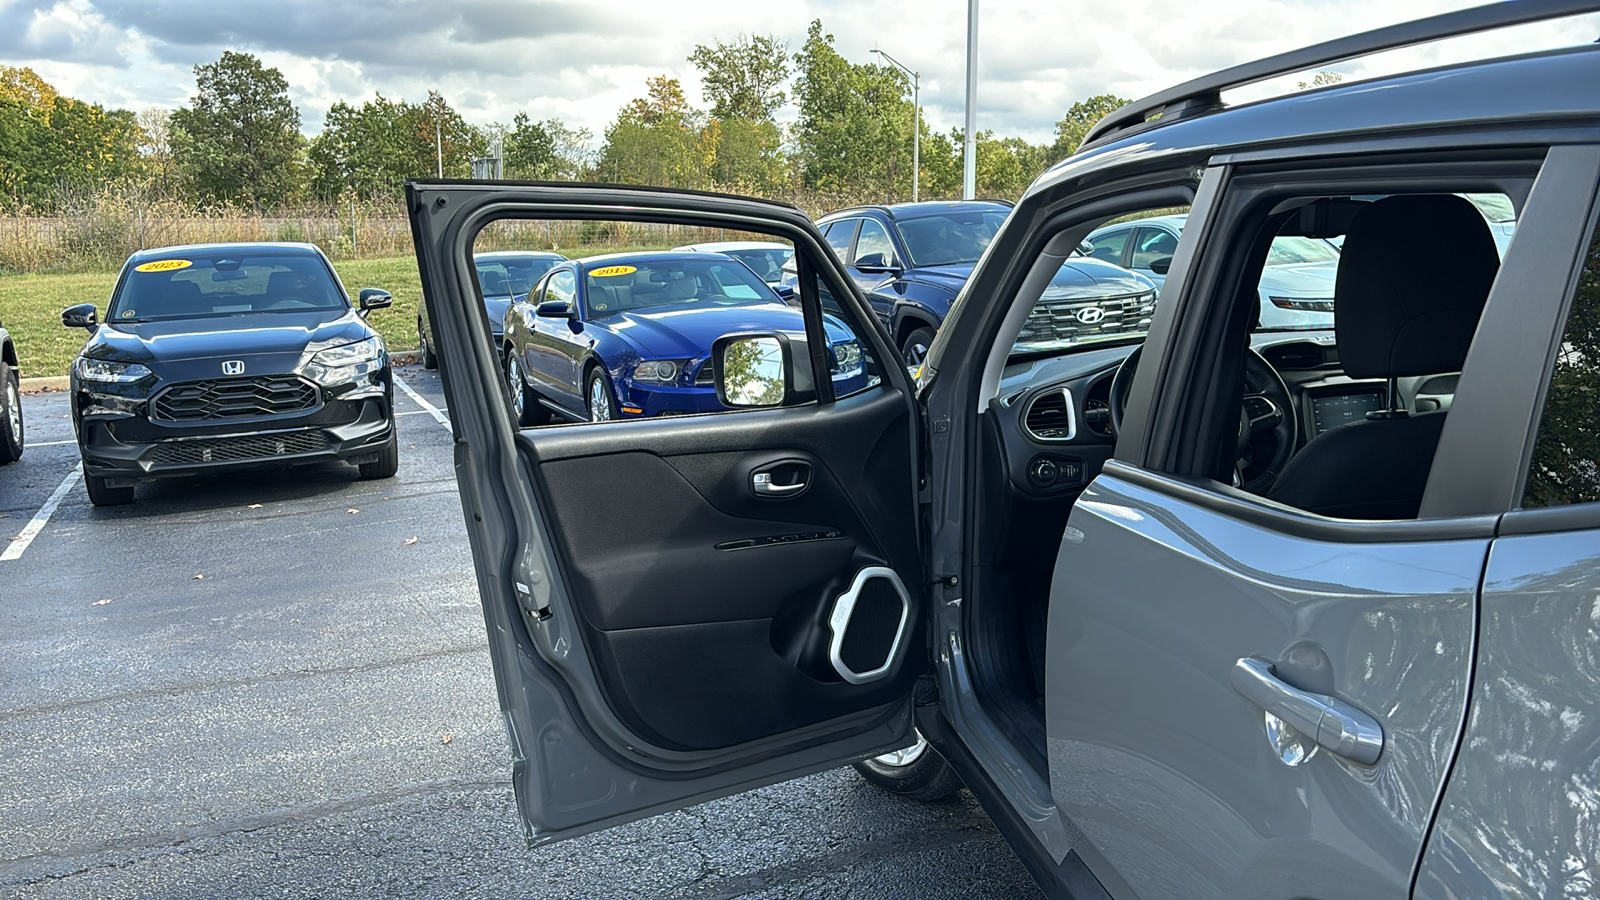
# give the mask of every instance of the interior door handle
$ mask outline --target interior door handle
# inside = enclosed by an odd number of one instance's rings
[[[1372,716],[1335,697],[1299,690],[1279,679],[1270,663],[1247,656],[1238,660],[1232,670],[1231,681],[1236,691],[1252,703],[1279,718],[1330,752],[1363,765],[1373,765],[1380,757],[1384,742],[1382,727]]]
[[[802,477],[797,477],[792,483],[774,483],[772,471],[753,473],[751,487],[755,494],[766,496],[783,496],[797,494],[807,488],[807,481]]]

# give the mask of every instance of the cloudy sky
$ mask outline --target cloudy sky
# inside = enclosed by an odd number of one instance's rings
[[[685,59],[696,44],[752,33],[773,34],[798,51],[811,19],[820,19],[846,58],[865,63],[876,45],[920,72],[925,115],[939,131],[960,124],[963,115],[966,20],[965,0],[768,0],[650,0],[646,2],[532,0],[0,0],[0,63],[30,66],[67,94],[111,107],[173,107],[184,103],[194,86],[192,66],[215,60],[224,49],[248,50],[284,72],[308,133],[319,132],[328,105],[374,94],[417,101],[436,88],[473,123],[507,122],[520,109],[537,119],[555,116],[600,135],[621,105],[642,93],[646,77],[666,73],[682,80],[692,101],[700,98],[696,71]],[[1116,2],[980,0],[978,127],[1039,142],[1051,140],[1053,124],[1074,100],[1106,91],[1133,98],[1215,69],[1314,42],[1473,4],[1459,0],[1121,0]],[[1451,42],[1337,67],[1347,79],[1435,62],[1593,41],[1600,36],[1600,17],[1590,16]],[[780,116],[795,117],[792,104]]]

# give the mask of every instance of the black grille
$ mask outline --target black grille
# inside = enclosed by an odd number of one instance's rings
[[[701,367],[698,372],[695,379],[695,384],[701,386],[707,386],[714,385],[715,381],[714,367],[711,361],[707,360]]]
[[[168,421],[187,422],[275,416],[302,413],[315,409],[318,403],[318,392],[315,386],[299,377],[283,375],[246,378],[209,380],[176,384],[168,388],[154,399],[151,418]]]
[[[1070,415],[1064,393],[1059,390],[1053,390],[1034,399],[1028,410],[1025,421],[1026,429],[1038,437],[1047,438],[1059,438],[1069,436],[1071,431]]]
[[[166,441],[156,445],[149,458],[153,465],[183,465],[219,462],[262,460],[328,450],[333,446],[332,439],[323,431],[299,431],[213,438],[202,438]]]
[[[1147,332],[1156,303],[1154,291],[1125,297],[1089,300],[1079,299],[1041,300],[1030,313],[1017,338],[1017,344],[1068,342],[1099,336]]]

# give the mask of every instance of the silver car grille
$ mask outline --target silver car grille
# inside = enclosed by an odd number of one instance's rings
[[[1156,302],[1155,291],[1107,298],[1041,300],[1030,313],[1017,338],[1017,344],[1079,341],[1086,338],[1148,331]]]

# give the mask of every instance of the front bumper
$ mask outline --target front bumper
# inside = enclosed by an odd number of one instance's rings
[[[391,375],[386,366],[360,383],[321,388],[324,394],[316,408],[301,414],[238,421],[168,422],[149,418],[150,402],[105,394],[102,385],[73,384],[73,414],[85,474],[111,479],[114,486],[170,476],[275,467],[327,460],[342,460],[353,463],[372,462],[392,437],[394,428]]]

